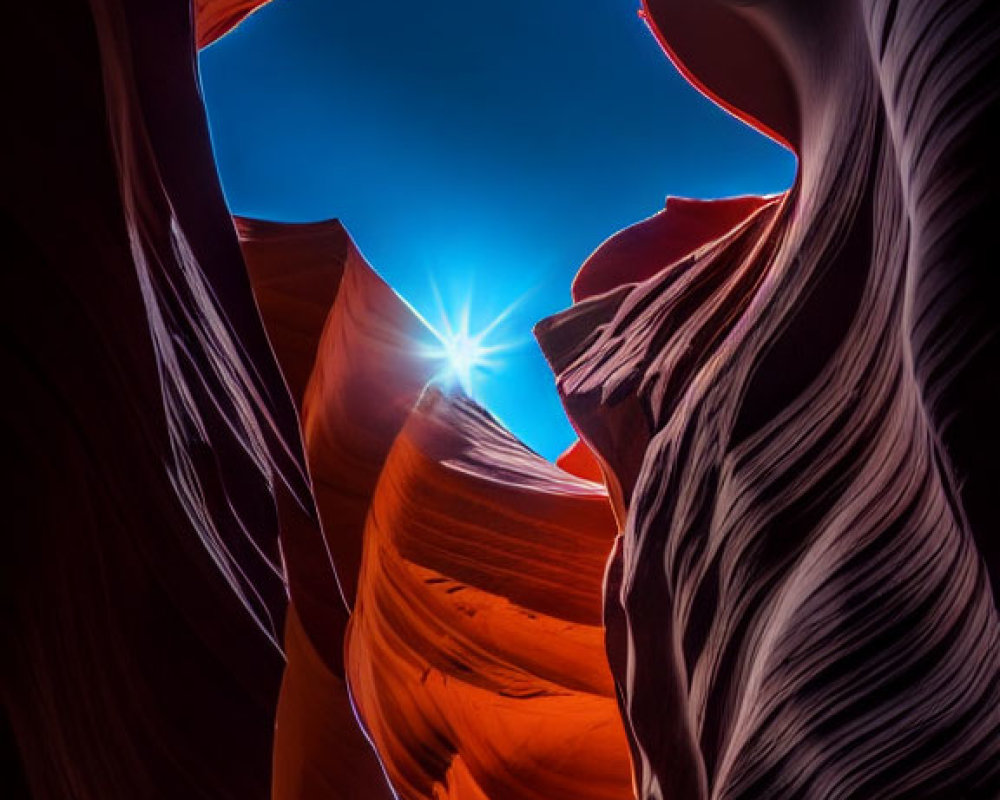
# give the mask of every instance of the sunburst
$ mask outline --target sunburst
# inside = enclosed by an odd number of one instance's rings
[[[482,373],[499,369],[503,365],[496,355],[520,346],[522,342],[516,340],[487,342],[491,336],[495,337],[501,325],[519,305],[523,298],[518,298],[480,330],[474,333],[470,329],[472,298],[470,293],[453,314],[448,312],[436,284],[432,284],[433,293],[437,304],[441,321],[441,329],[428,325],[436,341],[424,347],[421,354],[425,357],[443,362],[442,367],[432,380],[451,386],[458,386],[466,395],[474,396],[475,380]]]

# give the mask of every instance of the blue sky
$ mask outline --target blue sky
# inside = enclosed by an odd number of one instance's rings
[[[202,81],[223,188],[233,213],[283,221],[342,220],[371,264],[439,331],[445,328],[437,295],[454,329],[468,304],[470,333],[475,334],[516,301],[516,307],[492,330],[485,343],[515,345],[493,356],[494,366],[472,371],[472,394],[536,451],[552,459],[575,438],[562,411],[551,374],[529,332],[535,321],[568,306],[571,279],[586,256],[612,233],[661,209],[666,195],[709,197],[782,191],[793,181],[795,158],[710,103],[681,79],[637,15],[638,0],[510,0],[497,4],[460,3],[453,0],[354,2],[327,0],[275,0],[201,54]]]

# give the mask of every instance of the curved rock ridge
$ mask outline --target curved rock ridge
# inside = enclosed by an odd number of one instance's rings
[[[1000,8],[989,2],[940,0],[741,4],[649,0],[647,17],[684,72],[717,99],[797,148],[801,172],[789,194],[763,207],[724,237],[667,265],[640,240],[620,286],[586,300],[536,327],[574,425],[601,460],[625,530],[610,563],[605,596],[609,656],[633,749],[636,785],[642,798],[943,797],[988,798],[1000,795],[1000,629],[996,607],[998,507],[988,487],[996,486],[1000,371],[996,281],[989,222],[1000,210],[1000,184],[990,134],[1000,103]],[[740,61],[764,53],[755,72]]]
[[[746,7],[761,4],[752,0],[711,0],[707,3],[688,0],[643,0],[640,14],[678,71],[696,88],[727,111],[761,132],[792,150],[796,150],[800,139],[803,110],[800,106],[792,75],[784,53],[773,45],[768,28],[757,23],[754,12]],[[820,15],[819,3],[808,6],[805,16]],[[828,7],[831,0],[819,0]]]
[[[195,40],[198,48],[206,47],[227,33],[254,12],[272,0],[193,0],[193,6],[195,25]]]
[[[337,220],[299,224],[277,223],[238,217],[234,220],[253,292],[276,357],[300,412],[307,386],[317,358],[323,331],[337,298],[347,261],[358,256],[349,236]],[[334,673],[342,676],[342,638],[349,610],[343,600],[332,569],[332,557],[326,536],[316,536],[314,523],[287,503],[280,508],[281,540],[283,561],[298,623]],[[322,472],[325,465],[313,463],[313,468]],[[359,529],[349,536],[361,538]]]
[[[361,555],[365,519],[387,453],[423,389],[442,364],[421,354],[434,337],[424,323],[364,260],[352,245],[345,260],[340,288],[323,329],[317,349],[317,357],[302,403],[302,427],[317,502],[342,591],[349,606],[353,604]]]
[[[347,673],[358,707],[394,788],[403,797],[572,797],[631,797],[628,753],[604,653],[600,598],[605,562],[617,531],[603,486],[577,478],[533,454],[467,398],[443,395],[429,381],[442,365],[421,355],[430,335],[423,322],[370,268],[337,221],[292,225],[238,219],[237,226],[260,310],[294,394],[302,396],[302,425],[325,534],[353,609]],[[287,666],[278,710],[274,762],[274,797],[321,797],[337,785],[351,797],[389,796],[382,774],[351,716],[341,662],[342,618],[330,601],[337,588],[310,571],[317,554],[302,545],[295,521],[282,517],[282,547],[293,600],[286,635]],[[431,745],[442,748],[435,758],[448,760],[443,772],[426,760]],[[581,777],[564,765],[580,758],[593,765]],[[303,391],[300,368],[312,361],[312,371]]]
[[[604,477],[599,463],[593,453],[586,444],[578,439],[557,458],[556,463],[562,470],[581,478],[598,483],[604,483]]]
[[[729,232],[758,209],[769,202],[769,198],[748,196],[709,200],[673,197],[668,197],[662,211],[610,237],[583,264],[573,281],[572,296],[575,302],[609,291],[623,284],[640,282],[651,277],[663,268]]]
[[[237,217],[236,224],[252,285],[279,363],[302,410],[302,423],[309,443],[308,459],[324,525],[324,540],[319,543],[293,509],[281,509],[281,546],[292,599],[285,642],[287,661],[276,718],[273,798],[339,797],[372,800],[392,797],[379,761],[356,722],[344,680],[343,645],[348,607],[341,585],[348,588],[352,602],[359,566],[364,523],[383,460],[429,375],[430,363],[419,358],[419,346],[428,334],[414,314],[364,260],[342,225],[336,220],[292,225]],[[325,568],[333,553],[338,580]]]
[[[440,361],[423,355],[434,335],[408,305],[390,288],[365,260],[339,220],[305,223],[280,223],[237,217],[235,222],[253,290],[278,361],[299,406],[310,471],[327,544],[334,561],[346,608],[353,604],[365,519],[382,466],[395,438],[427,383],[441,368]],[[299,537],[282,532],[286,568],[304,570],[291,584],[292,593],[303,587],[303,600],[330,592],[324,572],[311,581],[307,575],[316,554],[306,550],[298,558]],[[339,665],[341,644],[339,633],[329,653]]]
[[[602,487],[565,473],[527,449],[469,399],[429,387],[393,445],[376,488],[365,531],[364,553],[346,649],[349,686],[361,717],[401,798],[631,798],[628,751],[604,654],[601,591],[605,562],[617,530]]]
[[[275,720],[272,791],[271,800],[390,800],[394,796],[385,777],[381,763],[359,726],[350,700],[341,664],[332,665],[314,645],[314,639],[304,627],[293,601],[287,618],[284,645],[287,660]]]
[[[6,101],[11,120],[2,200],[7,264],[3,272],[3,361],[9,390],[3,413],[12,484],[4,572],[3,698],[29,790],[36,798],[259,798],[268,795],[271,740],[282,662],[279,648],[287,599],[278,546],[277,501],[289,505],[320,539],[294,409],[259,318],[215,171],[196,73],[190,10],[186,3],[58,0],[45,8],[29,4],[9,11],[5,72],[17,76],[31,63],[30,80],[16,81]]]
[[[357,258],[356,248],[347,232],[338,220],[307,223],[280,223],[234,216],[239,242],[253,290],[272,347],[293,398],[300,409],[315,362],[324,326],[338,292],[348,257]]]

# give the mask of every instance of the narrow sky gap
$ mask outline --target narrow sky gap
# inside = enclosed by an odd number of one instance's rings
[[[486,8],[444,0],[417,6],[392,0],[381,3],[331,3],[327,0],[276,0],[201,54],[202,80],[222,182],[233,213],[284,221],[340,218],[371,263],[438,332],[450,336],[450,346],[476,397],[535,450],[552,459],[573,440],[547,367],[529,333],[534,322],[568,305],[571,280],[585,257],[610,234],[661,209],[666,195],[710,197],[783,191],[794,177],[794,157],[699,96],[676,72],[636,13],[635,0],[593,0],[584,13],[570,0],[515,0]],[[453,334],[440,327],[439,301]]]

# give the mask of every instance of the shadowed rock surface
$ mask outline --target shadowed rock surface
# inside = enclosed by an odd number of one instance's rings
[[[995,498],[1000,374],[993,225],[1000,190],[992,141],[1000,91],[998,7],[987,2],[845,2],[730,4],[650,0],[646,17],[687,75],[725,105],[795,148],[801,162],[796,186],[718,241],[666,265],[641,241],[631,250],[648,265],[606,266],[608,290],[539,325],[537,332],[575,426],[599,455],[627,522],[605,589],[609,655],[633,743],[638,794],[648,798],[995,797],[1000,789],[1000,634],[996,611],[998,508]]]
[[[283,224],[237,218],[240,241],[262,316],[293,393],[299,401],[310,469],[325,533],[322,542],[293,514],[282,514],[281,542],[292,598],[286,641],[287,663],[277,715],[274,761],[274,798],[335,797],[362,800],[391,796],[380,765],[354,717],[345,680],[343,654],[347,610],[353,602],[360,565],[364,526],[382,465],[395,438],[429,376],[431,364],[413,356],[426,330],[405,304],[365,262],[341,224],[335,220],[308,224]],[[337,577],[324,568],[333,554]]]
[[[5,620],[3,699],[31,791],[38,798],[212,797],[267,797],[272,730],[282,663],[279,645],[287,600],[278,549],[277,500],[297,509],[319,537],[292,403],[261,324],[236,239],[216,178],[197,80],[188,4],[58,0],[43,7],[25,3],[7,12],[4,74],[31,76],[10,81],[3,195],[6,263],[3,273],[3,368],[10,387],[3,415],[11,490],[3,580]]]
[[[59,0],[11,8],[4,52],[12,82],[2,218],[8,262],[3,277],[4,432],[9,444],[9,543],[3,567],[5,748],[22,769],[11,787],[39,798],[353,798],[405,800],[512,798],[991,798],[1000,794],[1000,629],[997,622],[1000,418],[995,236],[1000,180],[993,150],[1000,90],[1000,8],[987,0],[818,0],[812,3],[649,0],[642,12],[676,64],[707,95],[798,153],[801,169],[793,190],[776,198],[682,199],[600,245],[574,282],[574,306],[536,329],[581,440],[552,466],[518,442],[472,400],[431,385],[440,365],[419,355],[430,332],[364,260],[338,222],[284,225],[229,217],[214,172],[194,52],[238,23],[256,3]]]

